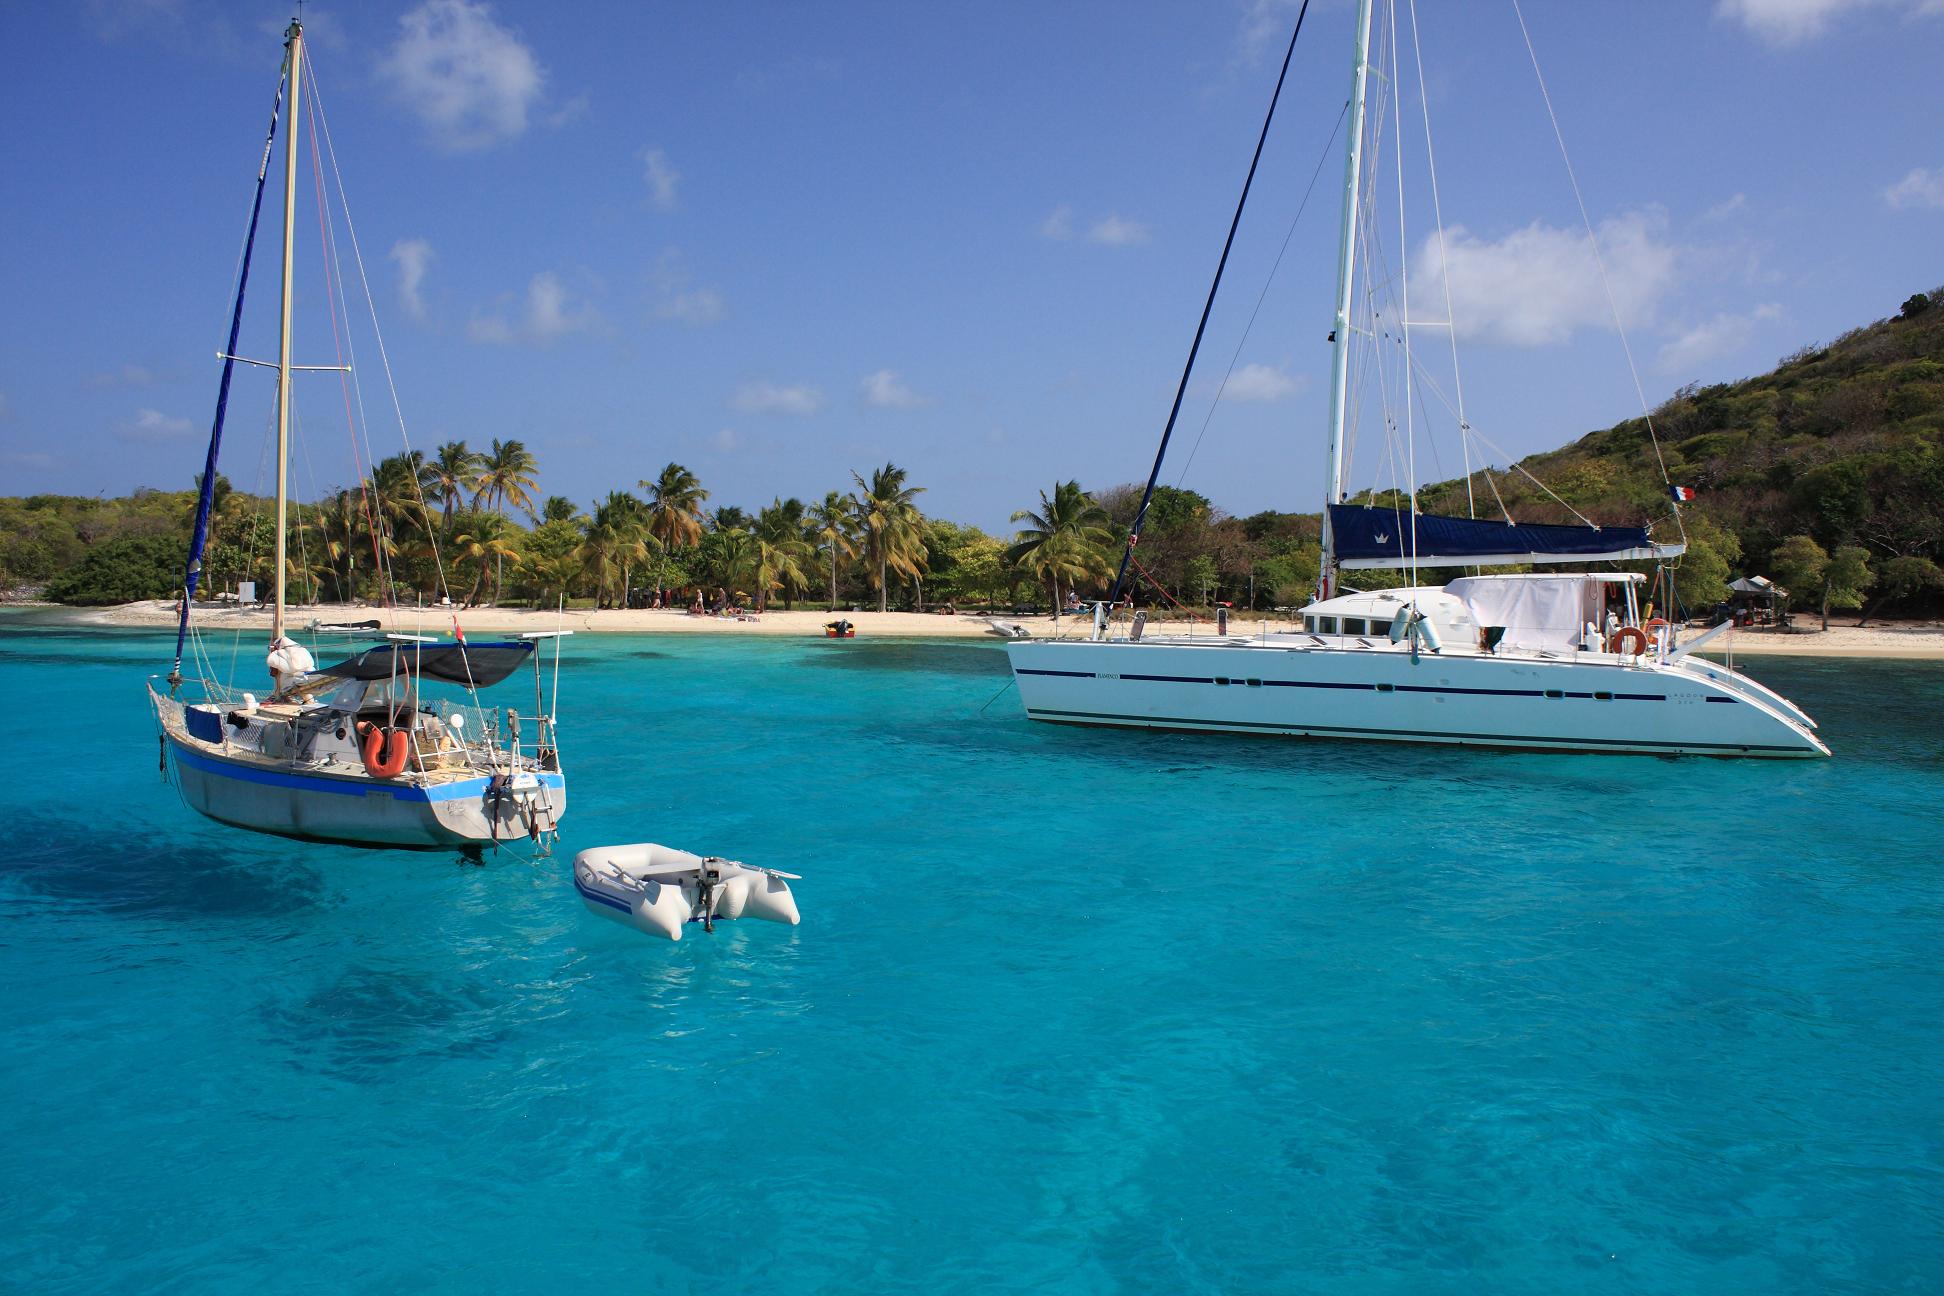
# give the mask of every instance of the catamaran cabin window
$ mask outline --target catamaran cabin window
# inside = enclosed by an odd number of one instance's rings
[[[1363,618],[1345,618],[1343,623],[1345,635],[1361,636],[1367,633],[1366,622]]]
[[[1337,633],[1338,620],[1335,616],[1318,617],[1318,631],[1323,634],[1333,634]]]

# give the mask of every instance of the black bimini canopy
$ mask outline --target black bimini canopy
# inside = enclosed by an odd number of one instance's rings
[[[1656,546],[1643,527],[1524,524],[1420,514],[1415,517],[1393,507],[1336,504],[1328,507],[1336,554],[1344,567],[1453,566],[1566,563],[1651,559],[1680,553],[1681,546]]]
[[[368,680],[388,679],[396,675],[409,675],[476,688],[488,687],[504,680],[528,660],[536,645],[530,641],[468,643],[393,643],[374,647],[334,665],[319,668],[318,674],[345,679]]]

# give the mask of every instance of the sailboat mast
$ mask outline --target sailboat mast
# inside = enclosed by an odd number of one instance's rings
[[[291,371],[295,209],[297,147],[302,59],[302,23],[293,20],[287,31],[290,129],[286,133],[282,282],[278,376],[276,478],[275,591],[272,643],[285,637],[287,489]]]
[[[1322,561],[1318,587],[1321,598],[1335,594],[1337,572],[1334,540],[1328,506],[1341,501],[1344,491],[1343,455],[1347,408],[1356,236],[1360,209],[1362,148],[1368,82],[1372,0],[1358,0],[1352,95],[1349,112],[1335,319],[1333,333],[1332,381],[1327,466],[1328,494],[1322,520]]]

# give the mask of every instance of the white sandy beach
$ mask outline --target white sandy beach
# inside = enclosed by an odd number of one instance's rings
[[[862,611],[772,610],[752,619],[691,616],[678,610],[544,610],[480,607],[458,613],[458,623],[467,634],[497,634],[566,629],[578,632],[717,634],[818,637],[834,615],[852,622],[859,637],[988,637],[991,632],[983,616]],[[1805,628],[1786,633],[1767,627],[1734,630],[1708,646],[1708,654],[1944,659],[1944,622],[1888,622],[1863,628],[1833,623],[1828,632]],[[452,615],[443,609],[379,609],[327,605],[293,610],[288,620],[298,629],[314,621],[343,623],[379,619],[389,631],[443,635],[451,631]],[[176,623],[173,603],[149,600],[103,609],[66,609],[74,623],[120,626],[167,626]],[[268,611],[213,606],[196,609],[196,622],[206,628],[268,629]],[[1085,618],[1009,617],[1039,638],[1084,636],[1090,621]],[[1289,620],[1247,621],[1236,619],[1230,632],[1240,635],[1293,628]],[[1197,622],[1193,633],[1214,634],[1212,623]]]

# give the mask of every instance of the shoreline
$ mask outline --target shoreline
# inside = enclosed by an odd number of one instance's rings
[[[457,613],[458,624],[469,635],[539,633],[561,628],[578,633],[709,634],[820,638],[827,620],[848,619],[860,638],[997,639],[981,615],[867,611],[830,613],[811,609],[773,610],[752,619],[692,616],[680,610],[617,609],[556,611],[520,608],[474,608]],[[1703,651],[1710,658],[1731,655],[1944,660],[1944,622],[1892,623],[1862,628],[1843,626],[1789,633],[1765,627],[1733,630]],[[167,629],[177,624],[173,602],[149,601],[100,608],[79,608],[45,603],[0,605],[0,628],[8,608],[44,616],[61,625]],[[378,609],[326,605],[292,610],[287,623],[300,632],[313,621],[350,622],[378,619],[387,631],[447,636],[452,630],[452,613],[443,609]],[[211,606],[197,609],[195,622],[205,629],[269,631],[269,611]],[[1079,637],[1087,632],[1089,617],[1005,616],[998,619],[1024,625],[1035,638]],[[1237,620],[1230,624],[1236,637],[1294,628],[1289,619]],[[1213,634],[1212,624],[1196,622],[1195,633]],[[1153,627],[1161,632],[1175,623],[1159,622]]]

